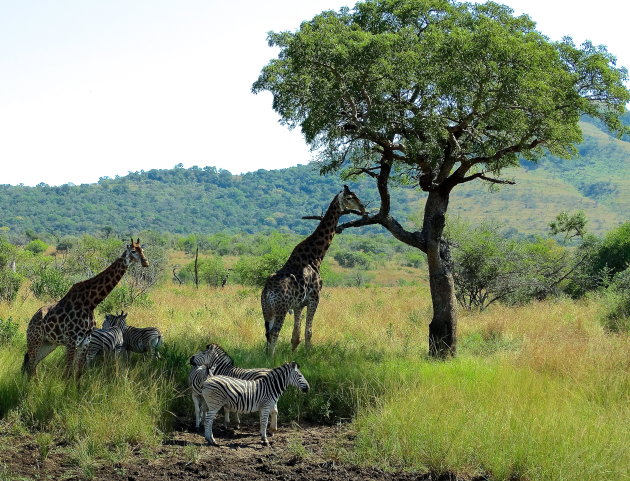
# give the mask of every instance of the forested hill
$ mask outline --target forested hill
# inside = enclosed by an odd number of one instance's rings
[[[123,177],[101,179],[97,184],[28,187],[0,185],[0,227],[15,234],[27,231],[63,234],[95,233],[106,227],[120,234],[135,233],[146,229],[176,233],[253,232],[268,230],[290,231],[303,234],[313,229],[314,220],[301,220],[302,215],[321,214],[344,183],[336,176],[320,176],[316,166],[308,165],[273,171],[260,170],[242,175],[235,175],[209,167],[178,168],[135,172]],[[569,160],[548,158],[536,165],[529,163],[511,173],[518,185],[505,187],[492,193],[479,181],[455,188],[449,209],[450,215],[463,217],[475,223],[490,219],[522,233],[545,233],[549,223],[560,210],[586,210],[592,232],[601,233],[628,219],[630,210],[630,141],[614,139],[593,122],[583,125],[585,141],[579,146],[580,158]],[[398,188],[393,191],[394,214],[403,224],[420,215],[422,194],[416,190]],[[377,194],[371,178],[348,183],[370,209],[378,207]]]

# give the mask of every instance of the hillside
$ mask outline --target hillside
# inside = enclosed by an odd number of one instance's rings
[[[313,228],[313,221],[301,220],[302,215],[322,213],[344,182],[335,176],[320,176],[315,164],[272,171],[261,170],[237,176],[211,167],[176,168],[135,172],[123,177],[103,178],[96,184],[52,186],[41,184],[35,187],[0,185],[0,227],[15,234],[27,231],[55,233],[59,235],[95,232],[106,227],[124,235],[149,229],[175,233],[252,232],[275,230],[304,234]],[[504,187],[491,193],[484,184],[475,182],[456,188],[448,212],[475,222],[491,218],[504,224],[507,229],[524,233],[545,234],[549,222],[562,210],[585,210],[590,221],[590,230],[601,233],[628,219],[630,208],[630,142],[613,138],[593,122],[583,122],[584,141],[579,147],[580,156],[570,160],[547,157],[538,164],[524,163],[522,168],[505,173],[517,180],[517,185]],[[417,190],[397,188],[393,191],[395,214],[401,222],[408,222],[421,214],[423,194]],[[349,183],[368,207],[376,208],[379,198],[370,178]]]

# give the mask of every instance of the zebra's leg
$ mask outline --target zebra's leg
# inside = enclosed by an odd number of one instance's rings
[[[292,349],[294,352],[300,342],[301,320],[301,316],[303,308],[304,307],[300,306],[294,309],[294,325],[291,343],[292,345]]]
[[[235,429],[239,430],[240,428],[240,417],[238,412],[236,411],[233,413],[235,414],[236,422],[236,427]]]
[[[230,417],[230,411],[228,407],[224,407],[224,423],[226,430],[229,429]],[[240,429],[240,419],[238,411],[233,411],[236,419],[236,425],[235,429],[237,430]]]
[[[224,426],[226,430],[229,429],[230,417],[230,411],[228,407],[226,405],[224,408]]]
[[[314,292],[308,299],[306,319],[305,334],[305,347],[309,349],[311,345],[312,331],[313,319],[319,303],[319,292]]]
[[[153,341],[152,342],[151,350],[153,355],[155,359],[160,359],[161,357],[159,350],[163,343],[162,341],[162,337],[160,336]]]
[[[82,375],[85,368],[88,353],[91,337],[91,331],[88,331],[84,336],[76,341],[76,351],[75,358],[77,367],[76,372],[77,377],[80,377]]]
[[[212,430],[213,424],[214,419],[220,408],[214,408],[216,407],[210,408],[208,405],[208,410],[205,417],[205,438],[208,444],[217,446],[217,444],[213,436]]]
[[[200,419],[204,420],[208,410],[205,400],[202,396],[199,396],[198,399],[199,399],[200,407]]]
[[[269,418],[270,410],[270,406],[263,406],[260,410],[260,430],[261,440],[264,445],[269,446],[269,442],[267,438],[267,426]]]
[[[198,396],[194,393],[193,392],[191,396],[194,405],[195,413],[195,428],[198,430],[200,426],[201,422],[200,412],[200,401]],[[203,399],[201,402],[204,402]]]
[[[276,430],[277,432],[277,424],[278,412],[277,403],[276,403],[271,411],[270,418],[270,428],[271,432],[270,433],[270,437]]]

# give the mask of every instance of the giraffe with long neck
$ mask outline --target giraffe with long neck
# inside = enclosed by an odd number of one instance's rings
[[[29,322],[27,330],[27,348],[22,369],[31,376],[35,374],[37,364],[60,345],[66,347],[66,376],[71,373],[76,362],[78,375],[82,372],[92,331],[95,327],[94,310],[114,288],[122,278],[130,265],[135,262],[140,262],[143,267],[148,267],[148,262],[138,239],[135,243],[132,238],[131,244],[126,246],[124,253],[102,272],[91,278],[74,284],[62,299],[55,304],[42,307],[37,311]]]
[[[313,319],[318,306],[322,284],[320,273],[320,267],[334,237],[339,219],[345,211],[358,211],[363,215],[366,211],[357,196],[344,185],[344,190],[335,196],[319,224],[312,234],[297,245],[282,268],[268,278],[261,295],[261,302],[264,319],[268,354],[273,355],[278,337],[288,310],[294,310],[294,327],[291,342],[294,351],[300,342],[302,308],[307,307],[305,334],[305,343],[307,348],[311,345]]]

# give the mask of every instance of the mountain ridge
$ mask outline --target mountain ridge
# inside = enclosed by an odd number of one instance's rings
[[[337,175],[319,175],[316,163],[275,170],[260,170],[237,175],[212,167],[183,168],[180,164],[172,169],[151,169],[113,178],[103,177],[93,184],[50,186],[43,184],[34,187],[0,185],[0,229],[16,234],[28,231],[54,233],[58,235],[92,233],[106,227],[122,234],[148,230],[164,231],[176,234],[226,232],[250,233],[271,230],[304,234],[312,230],[313,222],[300,217],[321,214],[344,183]],[[551,220],[562,210],[584,210],[590,221],[589,226],[594,233],[601,233],[628,219],[630,208],[630,142],[612,137],[595,122],[582,122],[584,141],[578,145],[579,156],[571,161],[548,156],[535,164],[524,162],[522,168],[505,170],[504,176],[516,178],[517,184],[490,193],[480,181],[458,186],[453,193],[448,215],[463,217],[474,223],[490,220],[516,232],[527,234],[544,234]],[[414,220],[421,217],[424,194],[419,189],[392,187],[393,215],[411,230]],[[346,181],[369,208],[378,207],[378,194],[371,178]]]

